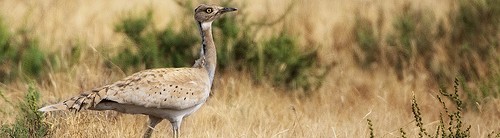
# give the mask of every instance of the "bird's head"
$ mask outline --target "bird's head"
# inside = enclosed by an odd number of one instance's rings
[[[237,10],[236,8],[222,7],[221,6],[209,5],[201,4],[195,9],[195,13],[194,17],[196,21],[202,24],[202,25],[206,23],[211,24],[215,19],[219,18],[222,14],[235,11]]]

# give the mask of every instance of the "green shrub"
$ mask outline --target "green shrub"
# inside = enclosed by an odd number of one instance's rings
[[[356,53],[353,55],[355,60],[362,68],[367,69],[373,64],[380,61],[381,56],[379,43],[378,42],[379,36],[376,35],[375,30],[370,20],[366,18],[362,17],[359,13],[356,16],[355,20],[355,24],[352,32],[354,33],[355,39],[361,51],[361,53]]]
[[[3,19],[1,17],[0,20],[0,69],[0,82],[8,82],[8,81],[13,79],[14,78],[16,73],[11,73],[17,71],[9,68],[15,65],[13,65],[14,63],[12,62],[17,62],[19,59],[16,47],[11,46],[11,37],[12,37],[9,31],[7,26],[3,23]]]
[[[45,54],[39,49],[38,44],[36,40],[29,40],[26,49],[22,55],[21,60],[21,66],[23,70],[23,72],[30,76],[34,77],[38,77],[40,76],[43,69],[45,57]]]
[[[277,34],[273,34],[271,38],[257,42],[253,39],[257,32],[265,27],[261,25],[254,25],[248,24],[244,15],[243,11],[238,11],[241,13],[237,16],[226,15],[216,21],[213,25],[214,40],[217,46],[218,66],[218,71],[223,72],[230,70],[245,71],[249,71],[252,75],[255,81],[259,83],[264,80],[269,80],[277,86],[295,89],[311,90],[318,87],[326,74],[326,67],[317,63],[318,58],[316,50],[301,52],[295,38],[293,36],[282,31]],[[190,66],[198,55],[199,47],[195,45],[200,43],[198,29],[192,21],[192,10],[194,7],[191,1],[176,1],[185,10],[184,15],[176,19],[184,24],[179,25],[181,31],[176,31],[171,25],[161,30],[155,29],[152,24],[152,13],[150,9],[145,15],[131,16],[125,17],[116,27],[117,32],[121,32],[132,42],[134,47],[128,47],[112,58],[114,63],[127,70],[132,69],[135,71],[140,70],[143,65],[145,68],[168,67],[183,67]],[[232,1],[224,1],[222,5],[227,5]]]
[[[355,24],[352,31],[354,34],[357,45],[361,51],[360,53],[354,54],[354,58],[361,67],[368,70],[371,64],[378,64],[383,66],[390,67],[397,73],[400,78],[402,77],[402,72],[406,70],[412,70],[419,69],[414,65],[419,64],[423,64],[425,69],[430,69],[432,65],[430,61],[433,57],[434,47],[435,33],[433,30],[434,25],[432,12],[423,12],[426,10],[416,9],[409,3],[403,4],[402,12],[398,14],[392,22],[392,26],[393,30],[384,38],[381,36],[383,17],[379,17],[379,21],[375,24],[368,19],[359,14],[356,15]],[[382,11],[378,16],[383,16]]]
[[[480,79],[491,74],[492,70],[498,70],[499,59],[499,55],[498,51],[500,47],[498,36],[500,31],[500,1],[494,0],[458,0],[458,9],[457,9],[449,14],[450,25],[453,26],[450,31],[447,50],[449,50],[448,55],[450,59],[455,62],[454,65],[459,69],[455,70],[464,76],[467,81]],[[498,68],[483,68],[490,66],[491,63]],[[491,62],[492,60],[497,62]]]
[[[263,59],[260,59],[263,64],[263,68],[257,70],[263,70],[263,74],[258,74],[258,76],[268,76],[264,74],[275,74],[270,76],[272,81],[277,85],[284,85],[290,88],[303,88],[306,90],[310,90],[313,86],[309,80],[310,75],[312,67],[317,67],[316,59],[318,59],[316,50],[314,50],[303,52],[299,51],[298,46],[295,41],[292,37],[285,34],[281,34],[276,37],[272,37],[267,41],[263,43],[264,48],[263,53]]]
[[[405,4],[402,13],[396,17],[395,21],[393,22],[394,32],[389,34],[389,39],[387,39],[389,46],[395,46],[398,52],[401,56],[403,62],[409,62],[410,58],[417,57],[421,57],[417,59],[427,61],[433,57],[432,52],[434,51],[432,38],[435,38],[432,30],[434,24],[433,20],[435,20],[432,16],[433,12],[424,12],[427,10],[413,9],[409,3]]]
[[[393,21],[393,25],[394,31],[389,34],[387,40],[388,45],[394,48],[396,52],[386,54],[394,54],[389,56],[388,60],[400,77],[401,77],[402,71],[405,70],[414,71],[418,69],[423,69],[418,67],[418,65],[422,65],[424,69],[432,69],[432,60],[434,57],[434,40],[437,40],[433,31],[434,23],[433,13],[427,10],[415,9],[408,3],[404,5],[404,6],[400,15]]]
[[[194,63],[194,51],[193,46],[198,40],[194,30],[192,27],[184,27],[180,31],[176,31],[170,26],[162,30],[158,30],[154,28],[152,21],[153,12],[150,10],[144,15],[130,15],[121,20],[121,21],[116,27],[116,31],[124,34],[128,40],[132,42],[133,47],[128,47],[122,50],[117,56],[112,58],[114,63],[125,69],[131,68],[135,71],[140,70],[140,66],[145,66],[146,69],[162,67],[181,67],[188,66]]]
[[[49,125],[43,121],[44,116],[42,112],[37,111],[39,108],[38,102],[40,98],[40,94],[38,90],[34,88],[33,84],[30,84],[28,91],[23,101],[18,104],[17,107],[19,110],[19,114],[14,124],[2,124],[0,132],[0,137],[28,138],[26,137],[34,138],[43,137],[48,135],[48,131]]]
[[[82,48],[81,44],[78,43],[78,44],[72,46],[71,49],[70,53],[69,54],[70,59],[69,60],[69,66],[74,66],[72,65],[78,64],[82,54]]]
[[[477,102],[482,103],[487,96],[496,96],[499,90],[488,89],[497,82],[500,71],[500,43],[498,37],[500,33],[500,2],[495,0],[458,0],[460,1],[450,3],[452,8],[447,16],[443,19],[435,19],[433,11],[414,7],[410,1],[402,5],[401,12],[396,14],[396,17],[391,20],[392,24],[390,31],[386,32],[382,32],[381,21],[374,22],[360,14],[356,14],[355,23],[352,29],[352,33],[355,38],[359,51],[355,51],[353,58],[362,69],[374,69],[370,67],[382,67],[397,74],[400,80],[404,77],[404,73],[415,76],[422,75],[419,73],[425,73],[443,89],[446,82],[456,76],[460,76],[464,82],[462,86],[468,98],[466,105],[473,105]],[[379,14],[379,19],[384,19],[383,14]],[[383,36],[379,34],[388,34]],[[379,66],[370,66],[376,64]],[[472,84],[470,88],[468,84]]]
[[[481,80],[479,80],[474,84],[478,85],[477,88],[472,88],[468,86],[466,81],[462,78],[460,82],[461,85],[460,85],[467,97],[466,101],[464,103],[464,108],[467,109],[472,109],[476,111],[480,110],[478,105],[480,105],[484,104],[488,102],[493,98],[499,98],[500,96],[500,73],[495,73]]]
[[[10,47],[10,41],[11,35],[7,27],[4,25],[3,20],[4,19],[0,18],[0,62],[2,62],[2,63],[8,59],[8,57],[12,57],[12,56],[14,53],[12,49],[12,47]]]
[[[414,94],[412,99],[411,104],[412,111],[416,126],[419,130],[418,137],[427,137],[436,138],[440,137],[445,138],[457,138],[470,137],[471,125],[466,125],[466,123],[462,117],[464,104],[460,98],[458,93],[459,93],[460,84],[459,79],[455,79],[454,84],[454,92],[450,93],[445,90],[440,90],[440,92],[437,96],[440,104],[443,108],[444,112],[440,112],[440,116],[439,123],[435,129],[424,128],[425,126],[423,122],[423,115],[420,110],[418,103]],[[441,96],[443,96],[450,100],[454,105],[454,109],[449,108],[449,105],[446,104]],[[373,137],[373,126],[372,122],[368,118],[368,126],[370,130],[370,136]],[[407,137],[406,135],[407,133],[401,127],[400,129],[401,137]],[[496,136],[500,136],[500,133],[491,132],[487,137]]]
[[[0,77],[0,82],[9,82],[15,79],[19,76],[25,76],[29,78],[37,78],[41,77],[43,73],[46,68],[45,66],[47,61],[47,55],[39,49],[37,39],[29,35],[29,31],[21,29],[18,33],[14,34],[10,33],[7,26],[3,23],[1,17],[0,19]]]

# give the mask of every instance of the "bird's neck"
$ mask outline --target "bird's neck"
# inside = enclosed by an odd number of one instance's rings
[[[204,65],[203,65],[207,71],[210,78],[210,82],[213,82],[217,61],[216,49],[213,38],[211,26],[212,22],[203,22],[205,23],[198,22],[202,40],[202,46],[200,52],[200,60],[204,60]]]

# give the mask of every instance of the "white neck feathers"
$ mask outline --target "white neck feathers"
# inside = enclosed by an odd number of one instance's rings
[[[201,23],[201,29],[203,30],[207,30],[211,28],[212,22],[212,21],[208,22],[205,22]]]

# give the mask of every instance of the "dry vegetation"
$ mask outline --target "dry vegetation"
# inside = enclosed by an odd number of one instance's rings
[[[383,10],[388,21],[400,10],[404,2],[399,0],[368,1],[360,0],[296,0],[292,13],[276,26],[260,31],[257,39],[262,39],[285,26],[291,34],[298,35],[300,46],[319,45],[321,63],[336,63],[318,90],[305,94],[298,90],[279,89],[267,84],[254,85],[249,74],[236,71],[217,74],[212,95],[205,106],[185,120],[181,129],[181,136],[186,137],[366,137],[370,135],[366,119],[372,119],[375,137],[393,137],[400,136],[400,128],[404,129],[410,137],[416,136],[419,131],[415,124],[411,109],[412,96],[416,94],[423,117],[423,126],[433,129],[439,124],[439,112],[443,111],[436,96],[439,92],[439,86],[428,74],[403,72],[403,77],[382,67],[369,70],[360,69],[352,57],[355,42],[350,29],[355,21],[354,15],[358,12],[373,20],[377,20],[379,8]],[[111,82],[126,76],[116,67],[110,69],[104,66],[104,62],[109,61],[105,53],[118,49],[124,38],[112,30],[120,17],[132,11],[142,11],[150,6],[155,11],[154,24],[161,27],[175,20],[180,13],[180,7],[171,1],[159,0],[135,1],[111,0],[34,0],[2,0],[0,4],[0,13],[12,33],[24,27],[34,36],[38,36],[42,50],[46,52],[55,52],[60,60],[57,68],[48,69],[46,79],[37,81],[36,86],[41,92],[41,100],[43,104],[54,103],[88,89]],[[105,112],[84,111],[77,114],[66,112],[48,113],[45,121],[50,124],[50,137],[140,137],[144,131],[147,117],[140,115],[127,115],[109,111]],[[464,112],[463,119],[471,128],[471,137],[485,137],[493,131],[500,132],[500,99],[493,98],[476,105],[478,110],[468,110]],[[278,18],[291,1],[283,0],[255,0],[242,2],[248,7],[241,10],[248,14],[249,21],[256,21],[261,18]],[[0,85],[0,89],[5,98],[12,102],[22,98],[28,88],[27,83],[21,79],[16,81]],[[436,18],[443,18],[451,8],[448,1],[423,0],[416,2],[415,6],[434,9]],[[0,116],[2,124],[14,122],[17,112],[16,107],[4,100],[0,100]],[[157,128],[154,136],[163,137],[171,135],[169,123],[162,122]],[[72,48],[77,45],[82,47],[82,55],[76,59],[78,64],[74,65],[68,61]],[[386,21],[381,29],[390,29],[391,23]],[[453,88],[453,79],[449,79],[448,87]]]

